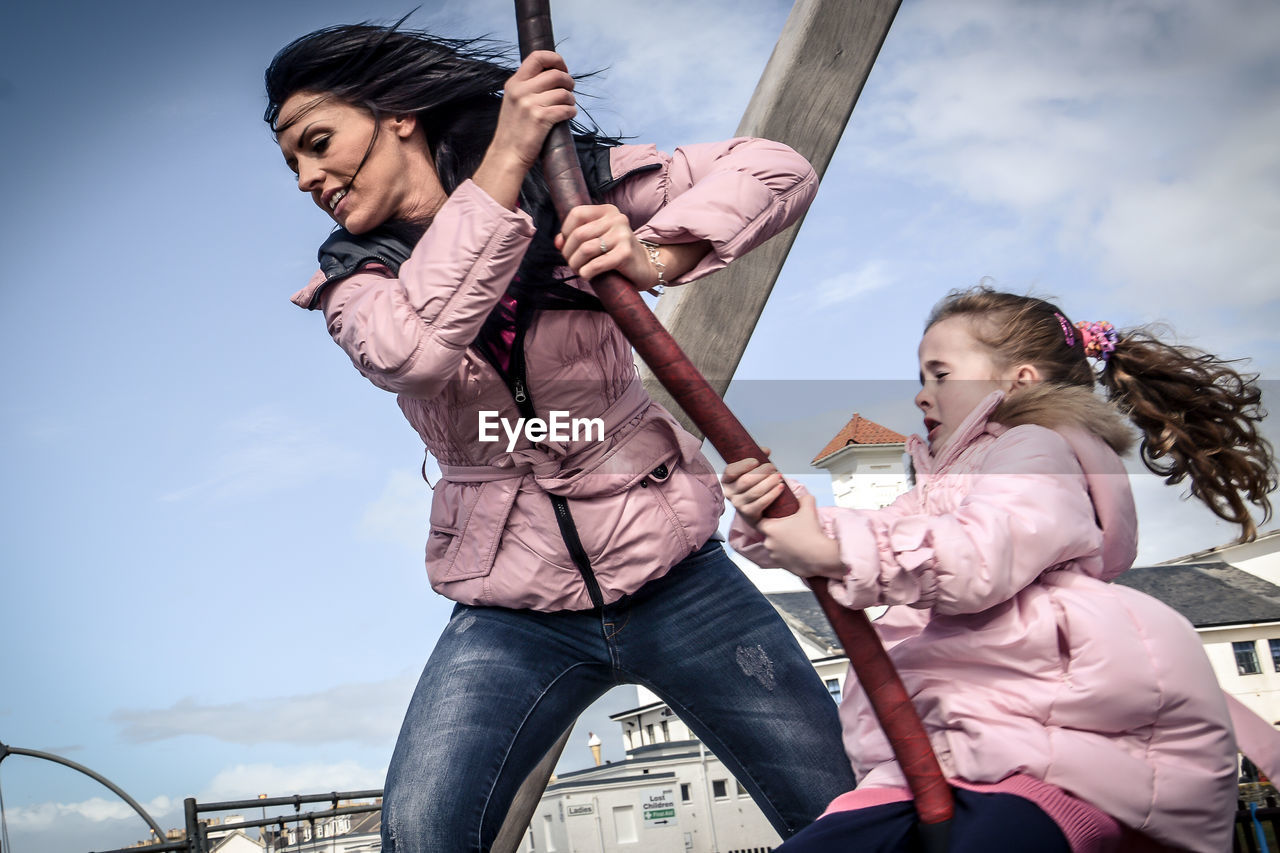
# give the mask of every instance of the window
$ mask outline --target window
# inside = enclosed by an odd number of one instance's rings
[[[830,678],[825,680],[825,684],[832,698],[838,703],[840,703],[842,696],[841,686],[838,678]]]
[[[691,785],[688,783],[681,783],[680,789],[681,791],[681,801],[686,803],[691,801]]]
[[[1269,639],[1269,644],[1274,670],[1280,673],[1280,639]]]
[[[739,798],[749,796],[744,786],[739,782],[735,780],[736,784],[736,793]]]
[[[713,796],[717,799],[724,799],[728,797],[727,788],[727,780],[719,779],[721,780],[713,780],[712,784]]]
[[[670,734],[668,720],[662,720],[661,725],[662,736],[664,742],[670,742],[671,739]]]
[[[645,728],[648,738],[648,743],[651,744],[656,743],[654,732],[654,728],[653,724],[647,724]]]
[[[1232,644],[1237,666],[1238,674],[1242,675],[1259,674],[1261,670],[1257,654],[1255,640],[1246,642],[1233,642]]]
[[[552,816],[548,814],[543,814],[544,822],[543,822],[545,846],[548,853],[553,853],[556,849],[554,842],[553,831],[553,820]]]
[[[633,843],[638,840],[635,816],[635,807],[631,805],[615,806],[613,810],[614,823],[616,838],[619,843]]]

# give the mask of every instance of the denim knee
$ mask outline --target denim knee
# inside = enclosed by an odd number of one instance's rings
[[[394,783],[389,779],[384,795],[381,832],[383,853],[467,853],[480,850],[478,826],[463,818],[458,809],[458,790],[449,796],[448,792],[431,790],[431,786],[416,782]]]

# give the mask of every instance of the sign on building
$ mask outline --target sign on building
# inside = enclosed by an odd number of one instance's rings
[[[671,787],[648,789],[642,792],[642,815],[644,823],[647,827],[673,826],[678,823],[676,812],[675,788]]]

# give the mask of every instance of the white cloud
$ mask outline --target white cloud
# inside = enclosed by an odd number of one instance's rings
[[[121,847],[148,836],[146,824],[132,808],[121,800],[95,797],[83,801],[66,803],[48,802],[6,807],[6,817],[14,850],[44,851],[48,853],[81,853],[85,850]],[[203,802],[249,799],[261,793],[277,796],[334,791],[373,790],[383,788],[386,767],[367,767],[351,760],[331,763],[314,762],[294,765],[240,764],[220,770],[194,796]],[[182,795],[172,797],[160,795],[140,805],[162,828],[179,827],[183,824]]]
[[[1262,307],[1277,293],[1274,246],[1280,245],[1280,149],[1269,142],[1280,134],[1273,42],[1259,33],[1280,30],[1280,7],[1243,0],[1210,6],[1132,0],[1116,3],[1087,2],[1049,7],[992,0],[975,0],[929,7],[905,6],[891,32],[877,92],[855,113],[857,163],[935,192],[939,188],[955,196],[953,203],[985,205],[993,222],[1008,220],[1042,227],[1056,249],[1097,265],[1111,303],[1150,310],[1154,301],[1189,311],[1206,303]]]
[[[284,766],[267,763],[235,765],[218,772],[197,797],[200,801],[214,802],[250,798],[260,793],[276,796],[325,791],[357,791],[383,788],[387,767],[365,767],[351,760],[334,763],[310,763]]]
[[[680,143],[725,138],[735,129],[785,18],[785,8],[773,3],[684,2],[680,0],[656,0],[643,4],[601,4],[595,0],[563,0],[553,9],[559,48],[576,72],[605,68],[604,77],[585,80],[579,85],[587,92],[604,96],[601,100],[585,99],[581,102],[605,130],[646,136],[642,141],[664,142],[652,137],[658,131]]]
[[[1262,308],[1280,294],[1280,273],[1276,266],[1276,247],[1280,245],[1280,156],[1272,140],[1280,137],[1280,99],[1274,99],[1257,114],[1229,129],[1180,180],[1162,180],[1152,177],[1117,187],[1104,214],[1099,218],[1095,237],[1102,251],[1102,263],[1112,277],[1130,284],[1125,294],[1138,301],[1159,298],[1161,303],[1202,304],[1208,295],[1225,296],[1237,306]]]
[[[6,808],[7,821],[15,831],[39,832],[55,828],[71,818],[94,823],[123,820],[141,820],[136,812],[123,800],[94,797],[80,802],[66,803],[49,802]],[[155,819],[174,813],[180,808],[180,801],[164,796],[157,796],[147,803],[140,803],[145,811]]]
[[[1135,566],[1149,565],[1233,541],[1239,536],[1240,528],[1217,518],[1202,502],[1189,497],[1186,486],[1167,486],[1162,479],[1143,468],[1140,462],[1130,462],[1128,466],[1139,520],[1139,549]]]
[[[432,491],[419,473],[394,470],[389,476],[381,494],[364,510],[359,523],[359,531],[361,535],[374,540],[383,541],[421,550],[427,538]],[[439,467],[433,458],[428,458],[426,475],[431,483],[438,483],[440,478]]]
[[[855,301],[867,294],[882,290],[893,283],[887,265],[881,261],[873,259],[864,263],[855,270],[838,274],[818,282],[812,293],[798,292],[792,295],[792,299],[810,302],[819,310]]]
[[[393,744],[416,679],[408,675],[381,681],[346,684],[315,693],[221,704],[202,704],[186,697],[168,708],[155,710],[120,709],[112,713],[111,720],[121,727],[121,734],[129,742],[144,743],[191,735],[201,735],[228,742],[249,745],[268,743],[312,744],[347,741],[382,747]]]
[[[581,98],[578,105],[591,113],[604,131],[643,136],[642,142],[683,143],[725,138],[734,130],[780,31],[789,5],[770,0],[733,3],[717,0],[690,3],[683,0],[650,0],[642,5],[621,0],[558,0],[552,13],[557,46],[574,74],[602,70],[604,75],[579,82],[580,90],[600,98]],[[477,0],[463,9],[426,10],[408,22],[452,34],[494,34],[497,38],[514,41],[515,35],[510,5],[490,0]]]
[[[210,500],[256,497],[287,489],[297,488],[322,477],[331,477],[335,471],[355,467],[359,458],[350,448],[351,442],[329,438],[321,428],[265,409],[259,409],[224,424],[220,431],[223,449],[213,448],[208,455],[210,473],[199,482],[173,490],[161,496],[162,501],[175,502],[199,498]]]

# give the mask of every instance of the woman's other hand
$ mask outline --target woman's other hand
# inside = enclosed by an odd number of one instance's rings
[[[637,240],[626,216],[611,204],[578,206],[569,212],[555,240],[555,245],[565,258],[570,268],[580,277],[589,280],[606,271],[615,270],[629,280],[637,290],[651,290],[661,284],[668,284],[694,267],[710,250],[711,244],[704,241],[656,246],[657,260],[662,266],[663,278],[659,278],[659,271],[645,246]]]
[[[589,280],[609,270],[614,270],[624,276],[639,290],[648,290],[658,284],[657,270],[651,262],[647,251],[636,238],[625,215],[611,204],[579,206],[570,211],[555,239],[555,246],[565,258],[570,268],[583,279]]]

